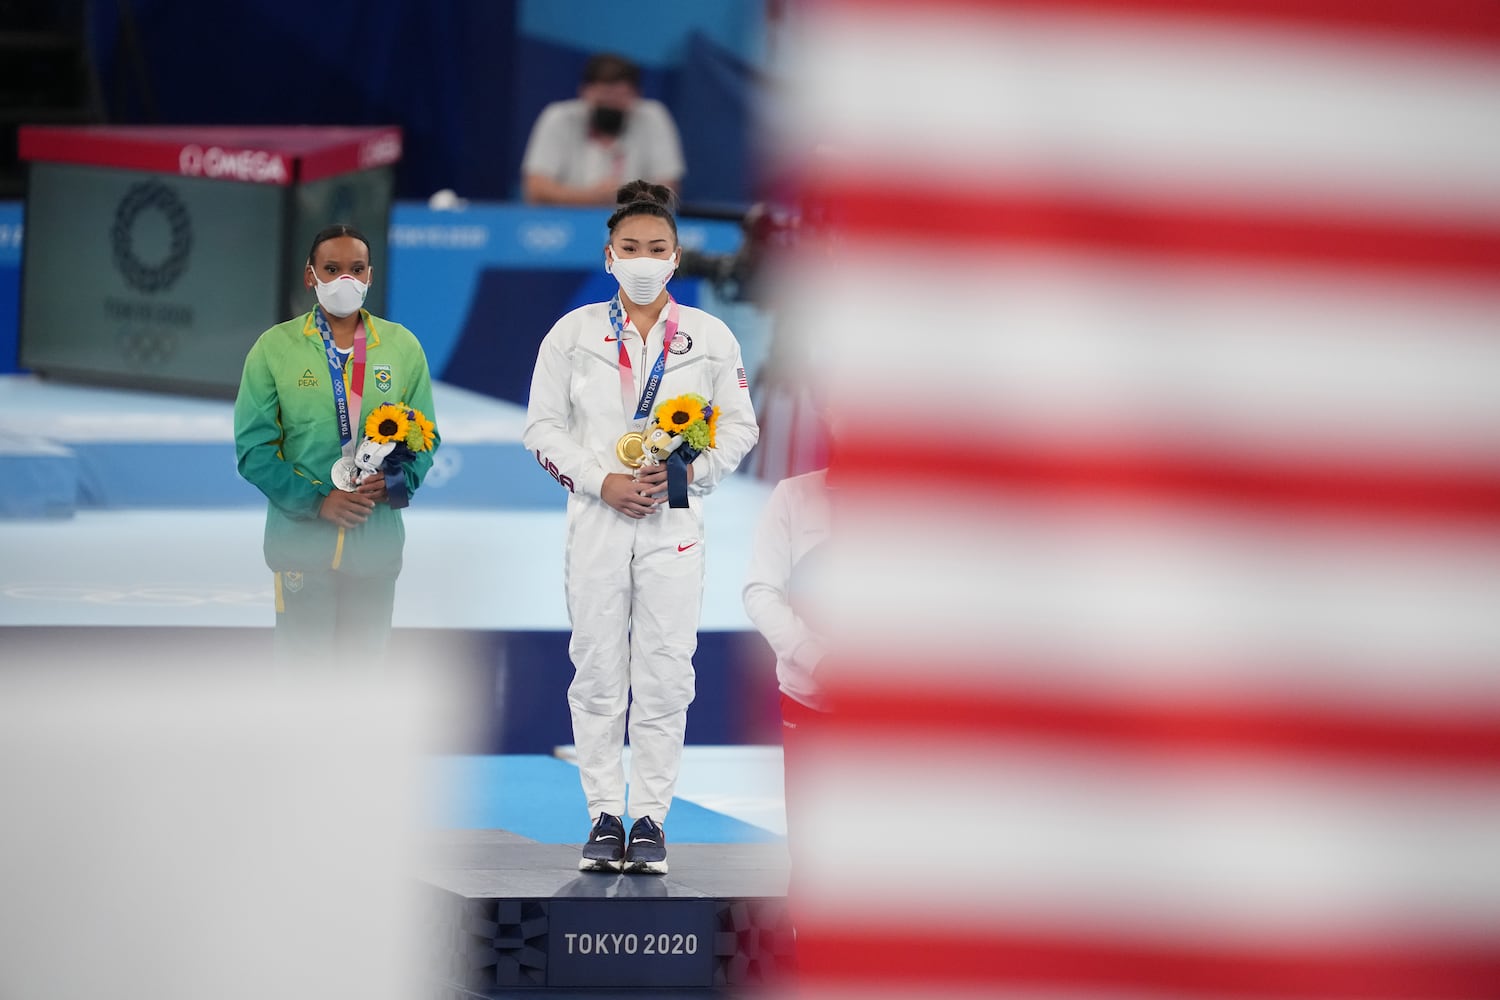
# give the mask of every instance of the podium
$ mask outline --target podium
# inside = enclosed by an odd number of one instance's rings
[[[382,314],[388,268],[387,241],[395,164],[401,158],[401,131],[393,127],[235,127],[27,126],[19,131],[19,154],[28,166],[18,359],[24,368],[61,379],[219,396],[234,395],[248,348],[266,328],[309,310],[314,300],[302,285],[303,266],[313,236],[328,223],[349,222],[370,238],[374,281],[365,307]]]
[[[539,843],[505,830],[451,830],[438,833],[430,855],[436,868],[423,876],[423,944],[427,976],[446,1000],[503,1000],[521,995],[579,997],[585,990],[641,990],[641,997],[698,997],[784,995],[796,976],[796,943],[786,897],[788,873],[784,846],[767,844],[672,844],[670,876],[578,873],[578,845]]]

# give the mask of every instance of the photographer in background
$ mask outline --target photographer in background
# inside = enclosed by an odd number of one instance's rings
[[[522,161],[522,196],[526,202],[538,204],[613,205],[617,188],[627,180],[639,178],[677,190],[685,170],[678,129],[665,105],[640,95],[641,71],[636,64],[620,55],[603,53],[592,56],[585,67],[577,99],[554,102],[543,109],[532,129]]]
[[[745,238],[735,253],[717,254],[684,250],[677,275],[705,280],[704,301],[714,302],[715,313],[729,319],[737,309],[742,313],[732,319],[747,367],[753,374],[755,408],[760,426],[759,444],[749,457],[746,471],[770,483],[826,466],[828,459],[828,430],[818,382],[828,370],[827,342],[818,336],[798,336],[787,331],[808,328],[807,321],[799,318],[793,304],[775,294],[786,257],[804,238],[826,246],[829,232],[821,214],[792,201],[761,201],[742,213],[725,207],[703,206],[683,207],[683,217],[739,220]]]

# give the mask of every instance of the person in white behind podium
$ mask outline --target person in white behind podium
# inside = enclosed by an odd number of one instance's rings
[[[566,598],[573,631],[569,651],[575,670],[569,700],[581,779],[593,825],[580,862],[581,870],[667,872],[664,822],[675,790],[695,678],[693,664],[706,564],[701,499],[734,469],[759,437],[738,342],[724,323],[701,310],[677,304],[665,287],[681,258],[670,190],[636,180],[619,189],[603,260],[621,288],[610,301],[581,306],[558,320],[539,347],[523,439],[547,473],[567,490]],[[658,427],[675,430],[700,446],[680,446],[661,464],[645,449],[646,435]],[[626,781],[622,760],[628,706],[632,757],[628,814],[637,820],[626,836]]]
[[[798,842],[797,829],[806,743],[820,731],[827,716],[827,699],[816,673],[827,652],[828,630],[819,609],[831,527],[831,497],[827,482],[827,468],[781,480],[774,489],[758,522],[742,595],[745,610],[776,656],[776,675],[780,692],[785,788],[789,842],[795,854]]]

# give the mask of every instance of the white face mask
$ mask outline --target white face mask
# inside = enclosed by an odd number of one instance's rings
[[[347,317],[361,308],[366,297],[369,287],[367,283],[351,275],[342,275],[332,281],[321,282],[314,273],[315,292],[319,303],[328,314],[340,318]]]
[[[630,301],[638,305],[648,305],[657,298],[676,269],[676,255],[667,258],[637,257],[621,259],[615,257],[611,247],[608,256],[606,270],[614,275],[624,294]]]

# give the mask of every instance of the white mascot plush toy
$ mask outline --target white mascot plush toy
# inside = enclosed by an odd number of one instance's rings
[[[668,456],[682,444],[683,438],[679,435],[675,435],[665,429],[658,427],[647,436],[645,443],[646,453],[654,460],[653,464],[665,461]]]
[[[395,448],[396,442],[392,441],[381,443],[366,437],[356,451],[354,458],[355,464],[360,473],[359,481],[363,482],[381,474],[384,460]]]

